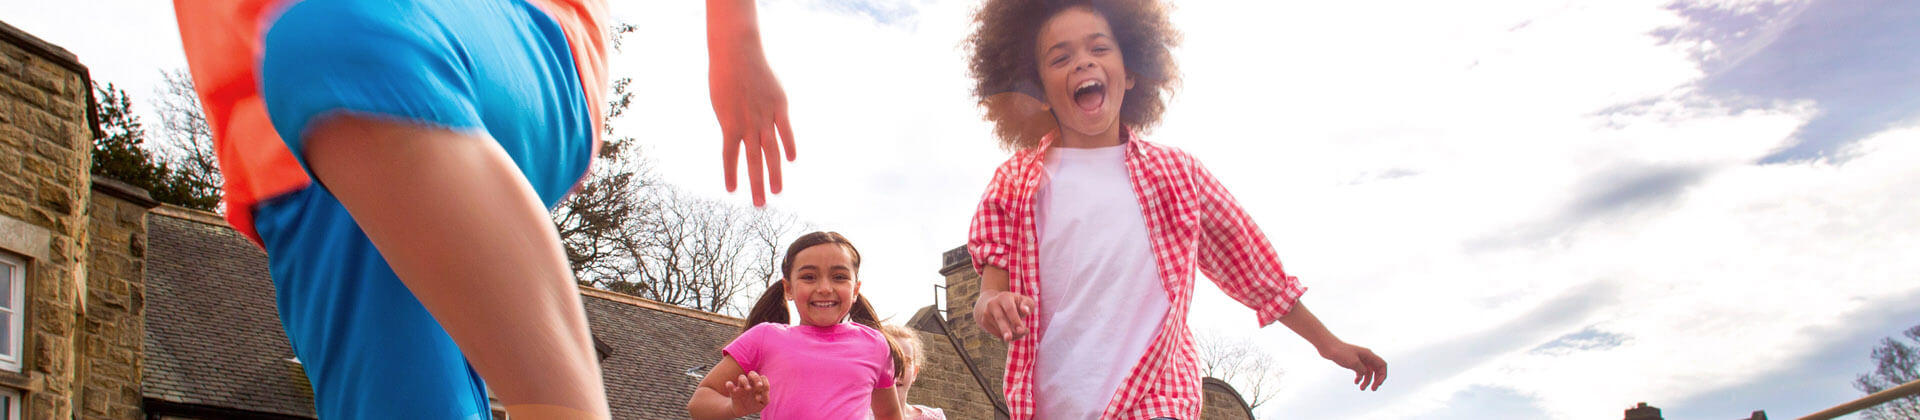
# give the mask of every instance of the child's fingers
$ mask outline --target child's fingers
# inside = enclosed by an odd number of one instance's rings
[[[1024,320],[1031,312],[1031,298],[1019,295],[1013,295],[1013,298],[1004,303],[1008,306],[1005,309],[1007,315],[1014,317],[1013,327],[1011,336],[1017,338],[1026,335],[1028,332]]]
[[[1012,328],[1007,320],[1007,316],[1003,313],[996,313],[995,320],[998,327],[998,333],[1004,341],[1012,341]],[[1004,311],[1004,308],[995,307],[995,311]]]
[[[1387,363],[1376,356],[1371,360],[1378,365],[1374,367],[1375,377],[1373,385],[1373,390],[1377,390],[1387,377],[1388,367]]]
[[[763,206],[765,202],[763,182],[764,177],[763,170],[763,154],[761,150],[762,144],[757,131],[750,131],[745,143],[746,150],[743,151],[746,157],[749,181],[753,203],[757,207]]]
[[[737,186],[737,170],[738,158],[741,141],[736,132],[723,132],[723,159],[724,179],[725,187],[728,192],[732,192],[736,190]]]
[[[1030,297],[1022,295],[1016,295],[1015,299],[1019,309],[1020,315],[1023,319],[1032,315],[1033,308],[1036,304],[1036,301]]]
[[[1005,341],[1011,342],[1014,338],[1014,327],[1010,320],[1013,314],[1011,310],[1003,305],[991,305],[989,311],[992,315],[993,321],[998,328],[996,332]]]
[[[757,152],[763,153],[763,160],[767,167],[769,193],[778,194],[782,191],[782,176],[779,146],[774,127],[769,124],[760,127],[761,147]]]
[[[784,147],[785,157],[789,162],[796,159],[795,142],[793,131],[789,122],[786,107],[783,105],[777,108],[774,115],[775,123]]]

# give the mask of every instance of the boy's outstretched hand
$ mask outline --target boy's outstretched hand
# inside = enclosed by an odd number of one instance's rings
[[[727,393],[731,400],[734,411],[735,417],[741,417],[757,413],[764,409],[768,402],[769,384],[766,377],[760,375],[755,372],[748,372],[726,383]]]
[[[1342,342],[1330,346],[1321,353],[1323,357],[1343,367],[1354,371],[1356,375],[1354,382],[1362,390],[1377,390],[1387,377],[1387,362],[1367,348]]]
[[[745,153],[754,206],[764,206],[767,191],[777,194],[782,190],[781,156],[790,161],[795,159],[794,139],[787,113],[787,104],[783,89],[766,61],[761,45],[753,2],[749,0],[708,0],[709,87],[712,105],[722,130],[724,180],[728,191],[735,191],[737,186],[737,167],[741,153]]]

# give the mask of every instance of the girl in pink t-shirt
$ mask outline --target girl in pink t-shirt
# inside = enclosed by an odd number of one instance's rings
[[[724,349],[723,358],[707,374],[687,406],[694,420],[732,419],[759,413],[764,420],[810,419],[852,420],[869,418],[899,420],[901,405],[892,387],[904,368],[898,349],[880,330],[872,305],[858,293],[859,252],[844,236],[831,232],[813,232],[800,237],[789,246],[782,265],[783,280],[769,287],[748,316],[744,332]],[[792,301],[801,319],[799,325],[790,325],[785,301]]]

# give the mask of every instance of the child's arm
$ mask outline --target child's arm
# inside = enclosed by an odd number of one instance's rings
[[[1387,377],[1387,362],[1367,348],[1343,342],[1334,336],[1307,308],[1302,302],[1296,302],[1291,311],[1280,318],[1279,322],[1286,326],[1314,346],[1321,356],[1343,367],[1355,371],[1355,383],[1359,385],[1361,390],[1377,390]]]
[[[981,290],[974,309],[974,316],[977,323],[990,334],[1009,342],[1017,340],[1029,333],[1023,319],[1031,314],[1035,303],[1032,298],[1009,291],[1009,277],[1007,271],[1000,267],[988,265],[983,267]]]
[[[997,168],[970,225],[967,249],[982,278],[980,292],[974,307],[974,320],[988,333],[1010,343],[1030,333],[1023,319],[1031,315],[1037,303],[1030,297],[1011,292],[1009,273],[1005,268],[1011,261],[1015,230],[1009,227],[1013,219],[1012,211],[1006,203],[1016,190],[1017,166],[1011,160]]]
[[[878,388],[873,390],[871,402],[872,412],[875,420],[901,420],[904,415],[904,401],[899,400],[898,395],[892,387]]]
[[[745,372],[731,356],[723,356],[722,360],[704,377],[689,403],[688,409],[693,420],[727,420],[754,414],[764,409],[768,401],[769,383],[765,377],[753,372]]]
[[[795,160],[793,131],[788,120],[786,100],[783,89],[766,61],[760,39],[754,2],[750,0],[708,0],[707,5],[707,35],[709,54],[709,78],[711,102],[723,134],[725,184],[728,191],[734,191],[737,183],[736,168],[743,144],[748,164],[749,182],[754,204],[758,207],[766,202],[762,182],[763,164],[769,190],[777,195],[782,189],[780,157],[784,138],[785,160]]]
[[[1299,300],[1305,289],[1295,277],[1286,274],[1273,247],[1251,218],[1224,187],[1200,164],[1189,156],[1180,156],[1190,168],[1201,209],[1199,223],[1202,234],[1197,260],[1199,268],[1219,285],[1222,291],[1256,311],[1263,326],[1278,320],[1312,344],[1323,357],[1357,373],[1355,383],[1361,384],[1361,389],[1378,388],[1386,374],[1386,362],[1367,348],[1345,343],[1334,336]]]

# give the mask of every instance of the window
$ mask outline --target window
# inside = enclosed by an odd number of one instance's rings
[[[10,388],[0,387],[0,420],[14,420],[21,419],[21,406],[23,403],[20,391]]]
[[[0,369],[16,372],[21,371],[22,345],[24,317],[22,313],[26,265],[25,260],[12,254],[0,253]],[[14,394],[11,401],[18,402],[18,396]]]

